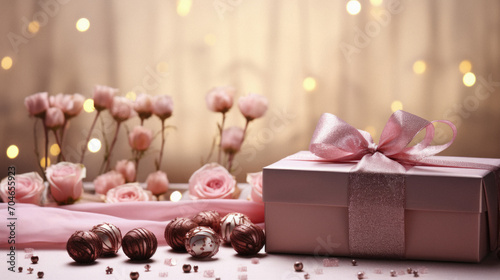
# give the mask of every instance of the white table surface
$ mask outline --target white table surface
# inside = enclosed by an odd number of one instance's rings
[[[25,259],[26,253],[22,250],[17,250],[17,266],[23,266],[23,273],[7,271],[6,250],[1,250],[1,279],[37,279],[36,272],[43,271],[45,275],[42,279],[130,279],[129,275],[131,271],[138,271],[141,279],[216,279],[203,277],[204,270],[214,270],[215,275],[222,280],[231,279],[244,279],[244,274],[249,279],[304,279],[304,274],[309,273],[311,279],[357,279],[357,274],[360,270],[365,272],[365,279],[416,279],[413,275],[407,274],[390,277],[390,269],[402,273],[409,267],[427,272],[419,275],[419,279],[459,280],[474,279],[500,279],[500,261],[493,253],[479,264],[466,263],[412,261],[379,260],[357,259],[358,266],[352,266],[350,258],[339,258],[339,267],[323,267],[323,257],[296,255],[286,255],[266,254],[263,249],[258,256],[259,264],[252,264],[251,257],[239,257],[231,247],[221,247],[218,253],[213,259],[205,260],[194,259],[188,253],[178,253],[173,251],[167,246],[160,246],[149,262],[131,262],[120,249],[117,256],[109,258],[99,258],[95,263],[88,265],[77,264],[69,256],[65,250],[35,250],[34,254],[40,257],[38,264],[32,264],[29,258]],[[183,273],[182,264],[198,265],[200,270],[196,273]],[[304,266],[304,272],[295,272],[292,265],[297,261],[301,261]],[[171,258],[175,259],[178,265],[172,266],[166,265],[164,261]],[[109,266],[114,269],[113,274],[107,276],[105,270]],[[150,272],[145,272],[144,267],[148,263],[151,267]],[[33,274],[27,274],[27,267],[33,267]],[[168,273],[168,277],[161,277],[160,273]],[[245,266],[247,271],[238,271]],[[318,274],[321,269],[323,274]]]

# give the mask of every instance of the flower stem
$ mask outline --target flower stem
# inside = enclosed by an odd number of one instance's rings
[[[164,131],[165,129],[164,122],[165,124],[165,119],[162,119],[161,121],[162,125],[161,140],[161,145],[160,150],[159,157],[158,161],[156,165],[156,170],[158,171],[160,170],[163,156],[163,153],[165,141]]]
[[[222,146],[222,134],[224,129],[226,114],[225,116],[225,112],[222,112],[222,120],[221,125],[219,128],[219,137],[218,154],[217,163],[221,164],[221,159],[222,149],[221,144]]]
[[[97,113],[94,119],[92,124],[85,142],[83,147],[82,148],[81,156],[80,161],[80,163],[83,163],[85,152],[86,152],[88,143],[90,139],[91,135],[96,123],[101,111],[97,111]]]
[[[44,171],[46,171],[48,163],[48,148],[49,140],[48,129],[44,121],[43,127],[44,125],[45,142],[45,148],[44,167]]]
[[[57,161],[60,162],[61,160],[61,159],[65,161],[64,157],[63,159],[63,154],[62,152],[63,148],[62,146],[64,139],[65,134],[68,124],[69,123],[67,118],[65,116],[65,119],[60,132],[60,140],[58,143],[60,150],[60,152],[57,158]],[[57,139],[57,134],[56,136],[56,141]]]
[[[231,172],[232,164],[234,159],[235,153],[229,153],[228,156],[228,164],[227,168],[228,172],[232,173]]]
[[[63,161],[67,161],[66,160],[63,154],[62,147],[61,143],[60,138],[57,133],[56,130],[53,130],[54,135],[56,140],[56,142],[60,149],[60,152],[58,156],[58,163],[60,160],[59,158],[62,158]]]
[[[38,122],[38,118],[36,118],[33,129],[34,141],[34,154],[35,152],[36,160],[37,164],[41,171],[44,181],[47,181],[44,169],[41,164],[39,159],[39,155],[40,155],[37,143],[38,142],[37,131],[36,127]]]
[[[104,172],[105,172],[109,171],[110,165],[111,154],[114,147],[116,143],[118,135],[119,130],[121,123],[120,121],[117,121],[117,123],[114,137],[111,144],[108,154],[106,156],[106,166],[104,170]]]

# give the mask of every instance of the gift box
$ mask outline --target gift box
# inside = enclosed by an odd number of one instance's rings
[[[331,143],[338,140],[325,140],[340,130],[343,134],[339,142],[352,144],[352,137],[341,127],[328,125],[329,137],[319,136],[318,129],[324,129],[324,125],[319,125],[311,143],[311,151],[303,151],[265,167],[263,173],[263,198],[265,205],[266,239],[266,253],[279,253],[308,254],[319,256],[340,256],[478,262],[490,252],[497,249],[499,208],[498,203],[499,186],[494,171],[500,164],[500,159],[428,156],[424,159],[420,158],[418,166],[409,156],[387,157],[383,153],[390,153],[379,147],[387,144],[387,134],[382,133],[380,146],[374,148],[370,139],[361,134],[368,142],[361,145],[365,151],[354,157],[343,149],[342,159],[335,158],[331,150],[326,153],[318,152],[317,146],[325,147],[325,141]],[[411,136],[429,125],[424,122],[419,126],[414,127]],[[399,169],[385,166],[394,162],[405,168]],[[402,127],[408,124],[405,120],[397,122]],[[421,145],[416,148],[420,152],[427,149]],[[397,135],[405,135],[403,130]],[[403,112],[404,120],[407,113]]]

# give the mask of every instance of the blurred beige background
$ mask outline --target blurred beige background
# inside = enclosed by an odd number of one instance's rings
[[[205,93],[214,86],[233,85],[238,91],[238,97],[253,92],[267,96],[270,106],[266,116],[251,123],[243,151],[236,157],[238,182],[244,182],[246,172],[255,172],[289,154],[306,149],[318,118],[324,111],[336,114],[357,128],[370,131],[376,140],[393,109],[401,108],[430,120],[447,119],[456,123],[459,133],[455,143],[444,154],[461,156],[500,157],[500,2],[495,0],[469,1],[465,0],[417,1],[361,0],[357,2],[321,0],[313,1],[219,0],[148,1],[128,0],[97,1],[57,0],[22,1],[0,0],[0,57],[2,64],[0,71],[0,174],[6,175],[8,165],[16,165],[18,174],[38,169],[33,151],[33,119],[29,118],[23,103],[24,97],[45,90],[52,94],[77,92],[91,98],[94,84],[104,84],[120,89],[120,94],[133,98],[133,93],[170,94],[174,101],[174,115],[166,122],[178,129],[169,131],[163,167],[172,182],[186,182],[208,154],[220,116],[207,110],[205,103]],[[65,154],[76,158],[95,113],[82,112],[70,125]],[[148,171],[152,171],[160,142],[158,137],[150,154],[141,161],[139,180],[144,180]],[[103,155],[102,150],[96,154],[88,153],[85,161],[88,171],[87,180],[94,180]],[[123,128],[112,160],[131,157]],[[228,115],[228,125],[244,126],[244,120],[235,106]],[[94,135],[102,140],[102,130],[112,136],[113,124],[105,113],[104,127],[98,126]],[[20,152],[16,158],[10,160],[5,154],[10,145],[16,145]],[[76,24],[80,18],[87,18],[90,24],[85,32],[77,31]],[[160,120],[151,117],[145,124],[156,131],[160,130]],[[125,123],[130,128],[139,123],[135,118]],[[354,13],[358,4],[362,7],[358,14],[349,14],[347,7]],[[444,131],[441,141],[445,141],[448,131]]]

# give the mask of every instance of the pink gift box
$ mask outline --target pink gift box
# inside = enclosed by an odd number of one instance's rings
[[[498,187],[493,172],[480,169],[414,166],[406,172],[406,184],[404,216],[404,255],[400,258],[409,259],[474,262],[479,262],[490,252],[497,248],[498,235]],[[286,158],[264,168],[263,183],[263,199],[265,203],[266,243],[266,253],[277,253],[310,254],[320,257],[331,256],[357,256],[352,254],[349,245],[348,184],[349,174],[355,163],[337,163],[297,160]],[[500,159],[445,157],[432,157],[438,159],[472,162],[500,166]],[[310,152],[298,152],[303,155]]]

